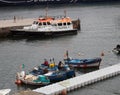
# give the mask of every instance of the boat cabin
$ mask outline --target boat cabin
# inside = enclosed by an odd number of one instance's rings
[[[73,27],[72,20],[68,17],[59,18],[55,19],[56,18],[47,17],[49,18],[39,18],[38,20],[34,21],[32,25],[30,26],[24,27],[24,29],[35,30],[44,31],[49,30],[47,31],[54,30],[52,31],[58,30],[69,29],[73,29]]]

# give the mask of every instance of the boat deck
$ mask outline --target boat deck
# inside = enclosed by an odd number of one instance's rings
[[[44,94],[45,95],[54,95],[62,93],[62,91],[66,90],[66,92],[68,92],[75,89],[91,84],[96,82],[101,81],[106,79],[120,74],[120,63],[112,66],[111,66],[95,71],[82,75],[66,80],[50,85],[40,88],[33,90],[33,91]]]

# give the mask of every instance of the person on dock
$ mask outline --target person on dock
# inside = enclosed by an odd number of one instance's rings
[[[16,16],[14,16],[14,22],[16,22]]]

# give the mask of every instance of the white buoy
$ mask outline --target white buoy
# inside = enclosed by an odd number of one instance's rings
[[[8,95],[10,93],[11,89],[1,89],[0,91],[0,95]]]

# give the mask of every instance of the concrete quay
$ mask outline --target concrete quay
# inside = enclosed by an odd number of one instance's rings
[[[32,24],[35,19],[33,18],[29,18],[25,19],[20,19],[6,20],[0,20],[0,37],[5,37],[10,33],[10,29],[17,28],[22,28],[24,26]]]

